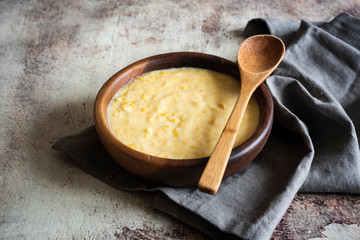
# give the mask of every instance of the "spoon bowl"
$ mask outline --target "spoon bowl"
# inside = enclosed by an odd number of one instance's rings
[[[278,38],[271,35],[256,35],[245,40],[241,46],[238,53],[238,63],[241,79],[241,88],[239,97],[219,139],[207,163],[198,183],[198,186],[201,191],[211,194],[216,194],[222,180],[235,140],[240,124],[251,96],[258,86],[262,84],[265,80],[275,69],[279,64],[283,58],[285,53],[285,44]]]
[[[265,35],[256,35],[245,40],[242,44],[239,50],[238,55],[238,63],[241,71],[245,71],[253,73],[259,73],[270,70],[278,65],[283,57],[285,51],[285,47],[282,41],[278,38],[273,36]]]

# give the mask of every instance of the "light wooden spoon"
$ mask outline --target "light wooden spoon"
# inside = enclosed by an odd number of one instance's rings
[[[285,53],[285,44],[278,38],[271,35],[256,35],[245,40],[242,44],[238,53],[238,63],[241,79],[241,88],[239,97],[229,118],[204,170],[197,185],[201,191],[211,194],[215,194],[219,187],[225,171],[234,143],[240,124],[251,96],[256,89],[275,69],[281,61]]]

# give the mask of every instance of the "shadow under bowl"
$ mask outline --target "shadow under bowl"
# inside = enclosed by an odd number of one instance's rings
[[[207,162],[208,158],[180,159],[172,159],[159,157],[140,152],[133,149],[120,142],[111,131],[108,124],[107,113],[107,109],[110,102],[118,90],[142,74],[151,71],[171,68],[190,67],[202,68],[224,73],[229,75],[240,81],[239,76],[239,72],[237,64],[223,58],[203,53],[189,52],[175,52],[149,57],[136,62],[126,67],[115,74],[106,82],[100,90],[96,98],[94,108],[94,117],[96,130],[101,141],[107,151],[114,160],[125,169],[138,177],[151,181],[171,186],[182,187],[196,185]],[[252,136],[240,145],[233,149],[223,178],[225,178],[239,171],[252,162],[262,149],[268,138],[272,127],[273,119],[273,103],[271,94],[264,82],[254,93],[260,108],[260,118],[258,126],[256,130]]]

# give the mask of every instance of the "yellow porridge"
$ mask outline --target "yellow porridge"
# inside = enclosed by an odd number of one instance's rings
[[[118,91],[110,103],[108,109],[108,121],[112,132],[121,142],[134,149],[155,156],[180,159],[196,158],[210,156],[232,110],[240,92],[240,82],[228,75],[210,70],[195,68],[175,68],[145,73]],[[256,129],[259,121],[260,113],[258,104],[254,96],[250,101],[241,124],[235,143],[236,147],[252,135]]]

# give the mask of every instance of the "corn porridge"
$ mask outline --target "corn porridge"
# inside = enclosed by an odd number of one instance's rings
[[[195,68],[175,68],[149,72],[140,76],[117,92],[108,106],[108,121],[112,132],[122,143],[136,150],[155,156],[180,159],[196,158],[210,156],[240,93],[240,82],[228,75],[210,70]],[[256,99],[252,96],[245,113],[234,146],[238,146],[252,135],[257,127],[260,115],[259,107]]]

